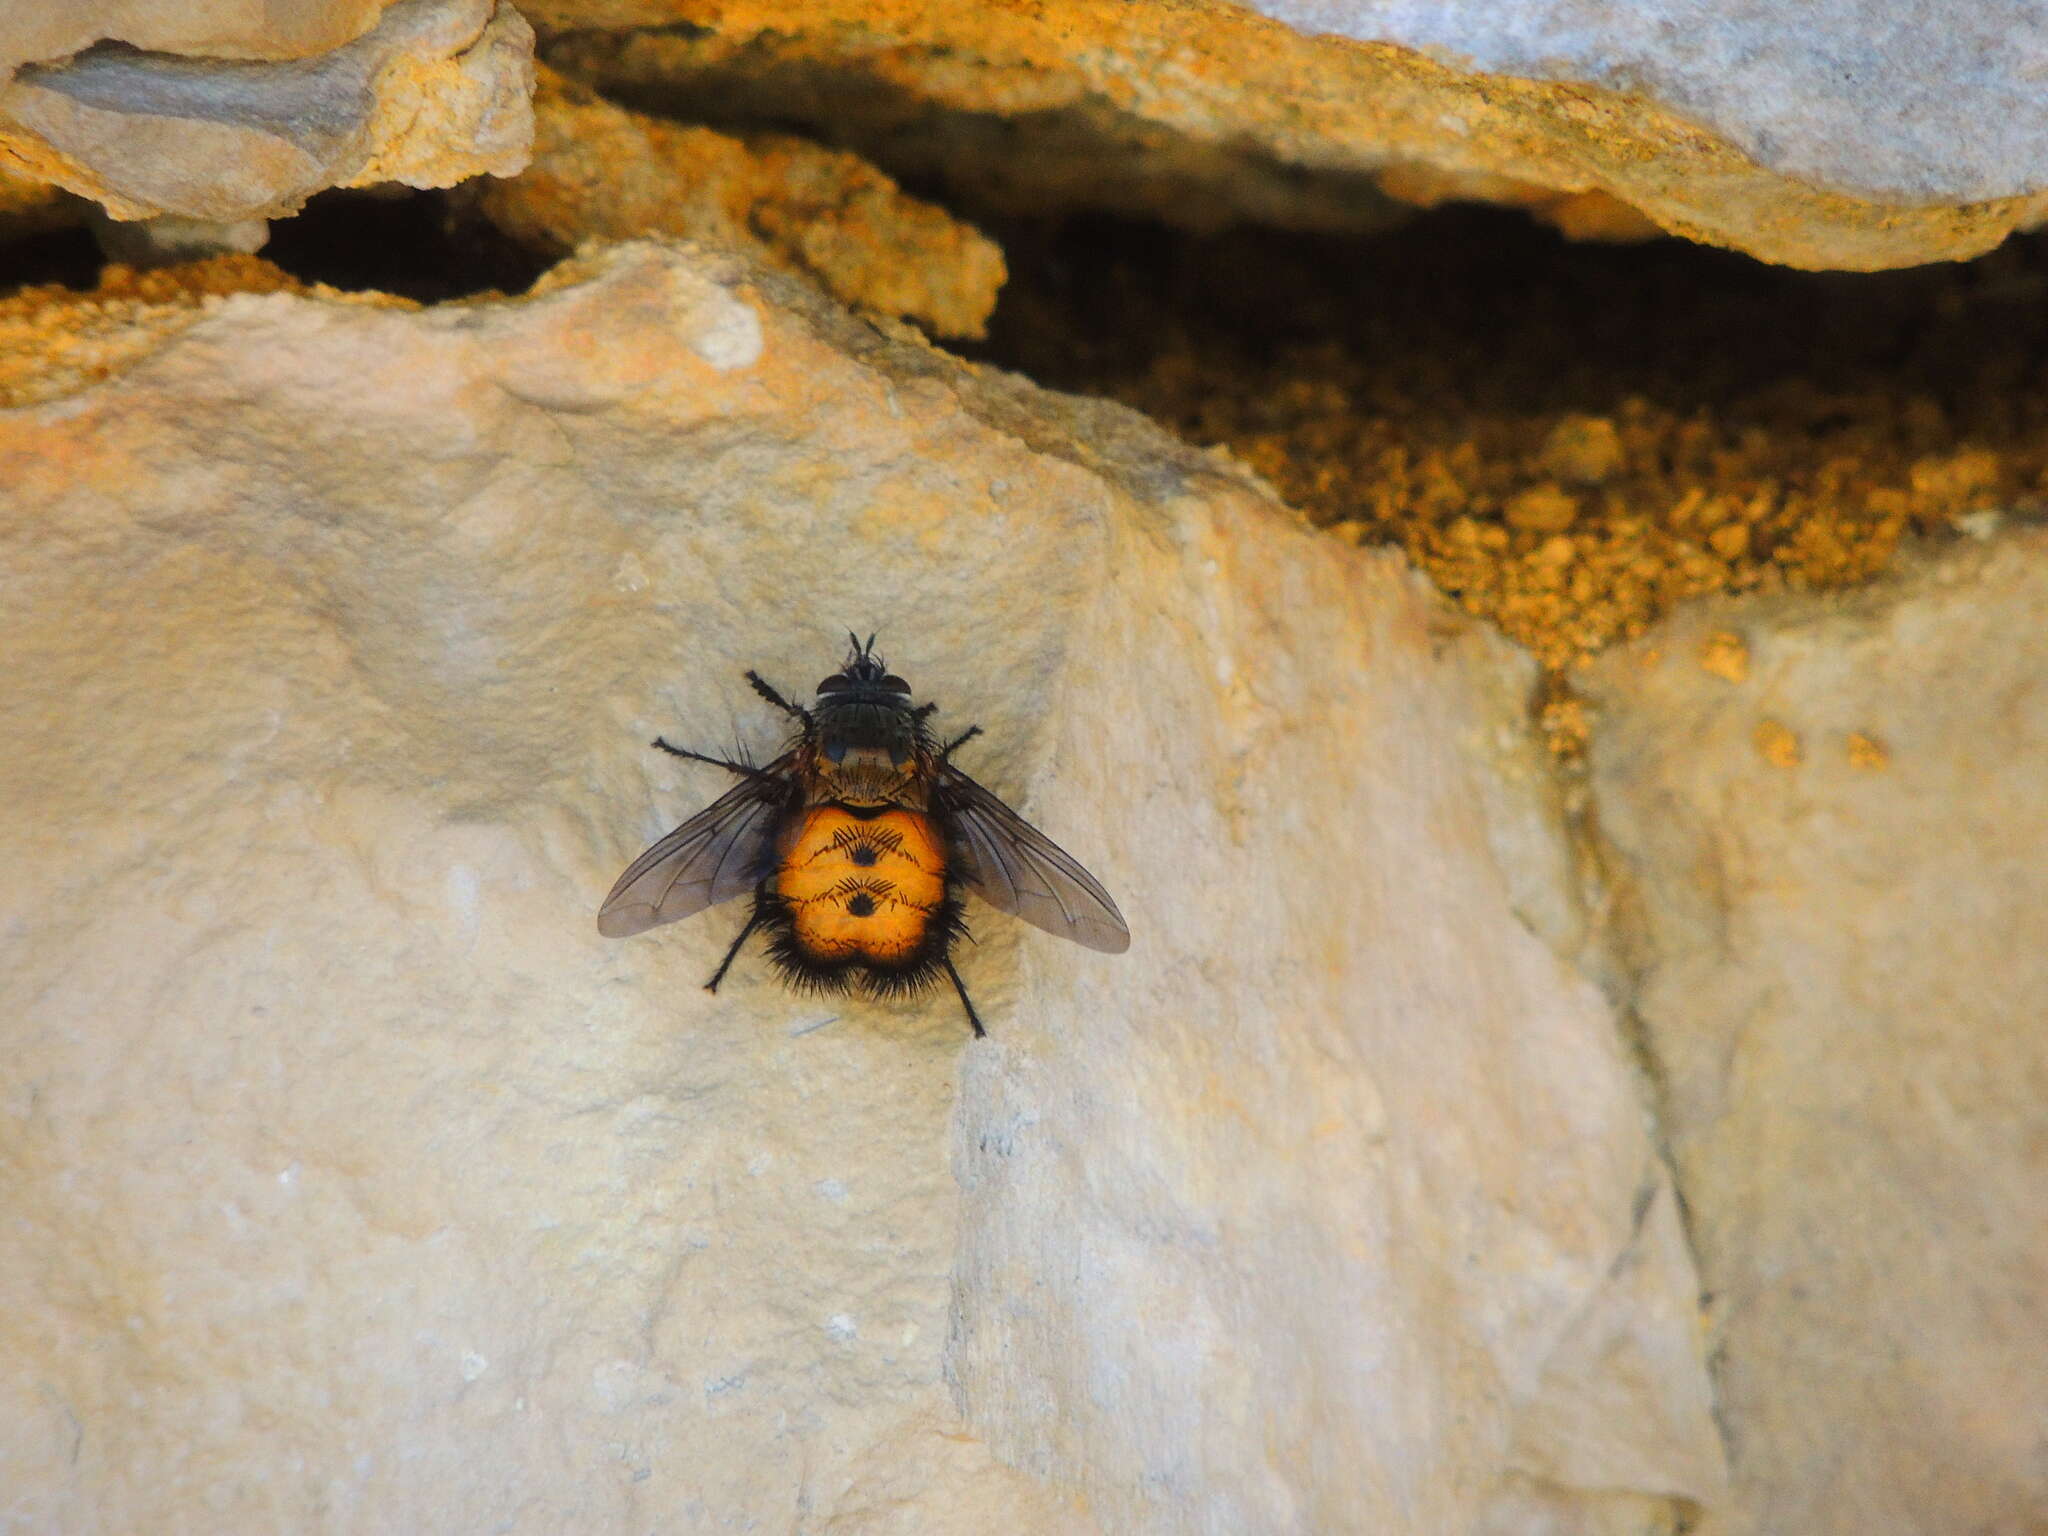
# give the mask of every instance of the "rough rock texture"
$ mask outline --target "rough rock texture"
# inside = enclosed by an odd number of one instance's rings
[[[137,269],[114,263],[103,269],[98,287],[83,294],[58,285],[25,289],[0,300],[0,407],[13,407],[67,395],[119,373],[198,320],[209,302],[227,294],[297,291],[304,286],[269,263],[246,255],[229,255],[167,269]],[[347,295],[347,301],[410,307],[406,301],[380,295]],[[345,297],[325,290],[330,299]]]
[[[412,312],[277,293],[223,299],[105,385],[0,414],[8,602],[0,607],[0,816],[10,857],[0,916],[0,1146],[9,1194],[0,1268],[0,1509],[26,1528],[985,1531],[1172,1530],[1645,1531],[1719,1495],[1690,1264],[1608,1007],[1564,959],[1584,936],[1519,656],[1457,617],[1396,561],[1305,532],[1227,464],[1178,447],[1123,410],[1062,400],[872,331],[737,258],[626,245],[519,302]],[[618,945],[594,935],[592,908],[625,858],[720,785],[644,747],[655,732],[767,750],[779,730],[737,676],[747,664],[800,691],[834,663],[845,625],[879,628],[891,662],[958,721],[983,723],[970,765],[1098,869],[1133,921],[1129,955],[1094,956],[980,910],[962,963],[994,1034],[971,1045],[950,999],[886,1006],[790,995],[749,956],[715,999],[698,987],[733,929],[726,912]]]
[[[1735,1497],[1712,1533],[2034,1532],[2048,1527],[2048,1079],[2048,877],[2040,784],[2048,757],[2048,674],[2031,639],[2048,619],[2048,535],[2032,529],[1954,548],[1863,594],[1697,605],[1590,674],[1604,713],[1593,740],[1594,801],[1634,923],[1640,1021],[1663,1078],[1665,1115],[1709,1295],[1721,1419],[1729,1430]]]
[[[391,0],[66,0],[61,4],[21,4],[8,7],[0,27],[0,72],[11,71],[21,64],[62,59],[107,40],[148,51],[217,58],[280,60],[302,57],[340,47],[373,28]]]
[[[981,337],[1005,277],[1003,254],[993,241],[929,203],[911,197],[859,157],[786,136],[764,135],[746,141],[706,128],[673,124],[626,111],[542,67],[535,99],[534,161],[517,177],[484,185],[479,206],[492,221],[526,241],[564,254],[586,239],[621,239],[656,234],[742,248],[767,263],[809,274],[842,302],[876,314],[916,320],[941,337]]]
[[[479,174],[511,174],[525,163],[530,141],[531,29],[506,0],[398,0],[371,32],[316,57],[278,63],[117,50],[94,50],[62,63],[24,67],[0,91],[0,156],[17,172],[96,200],[118,218],[138,219],[166,213],[224,223],[286,215],[322,188],[391,182],[443,187]]]
[[[1663,229],[1792,265],[1870,269],[1976,254],[2048,211],[2038,140],[2044,99],[2031,78],[2042,22],[2025,0],[2005,0],[1968,27],[2013,32],[2019,45],[1973,55],[1942,7],[1896,24],[1885,41],[1839,42],[1855,11],[1908,8],[1835,0],[1836,19],[1767,71],[1738,56],[1744,43],[1810,27],[1808,7],[1755,5],[1717,24],[1603,9],[1539,80],[1514,46],[1518,23],[1472,5],[1425,26],[1422,7],[1301,7],[1301,20],[1371,40],[1312,35],[1220,0],[935,6],[915,0],[819,0],[796,11],[770,0],[535,0],[526,10],[558,38],[548,56],[573,72],[688,114],[806,122],[862,149],[890,171],[951,174],[962,194],[1027,205],[1138,207],[1197,223],[1242,218],[1307,227],[1371,224],[1388,216],[1369,179],[1388,174],[1388,195],[1460,176],[1475,194],[1549,206],[1610,236],[1627,222],[1570,199],[1618,200]],[[1919,69],[1914,98],[1949,96],[1944,112],[1927,119],[1906,114],[1888,88],[1902,67]],[[1645,37],[1694,26],[1711,42],[1657,50]],[[1855,121],[1826,160],[1805,152],[1845,116]],[[1982,123],[2011,114],[2020,124],[1987,147]],[[1957,45],[1919,50],[1915,36],[1948,33]],[[1788,149],[1775,134],[1786,115],[1803,129]],[[1692,116],[1700,100],[1716,102],[1729,121]],[[1855,72],[1859,59],[1882,56],[1887,69]],[[1601,79],[1577,60],[1607,60]]]

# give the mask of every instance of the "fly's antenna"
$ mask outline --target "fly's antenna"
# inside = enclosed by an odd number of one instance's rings
[[[874,648],[878,635],[872,632],[864,643],[856,632],[848,631],[850,646],[844,668],[849,673],[874,682],[887,674],[886,662],[874,652]]]

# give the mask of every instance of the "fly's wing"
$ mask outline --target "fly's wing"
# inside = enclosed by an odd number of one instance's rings
[[[992,905],[1052,933],[1105,953],[1121,953],[1129,947],[1129,930],[1110,894],[1078,863],[977,782],[948,765],[940,771],[939,790],[955,828],[954,860],[960,877]]]
[[[605,937],[624,937],[683,918],[752,890],[760,877],[761,857],[787,793],[783,777],[793,759],[787,754],[762,771],[763,777],[750,777],[652,845],[625,870],[599,910],[598,930]]]

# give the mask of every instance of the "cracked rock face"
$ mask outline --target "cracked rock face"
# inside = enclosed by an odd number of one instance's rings
[[[1555,793],[1527,720],[1528,661],[1451,613],[1396,561],[1311,535],[1224,462],[1183,449],[1123,410],[1062,399],[857,325],[782,277],[684,249],[632,244],[553,278],[528,301],[416,311],[274,293],[219,300],[104,385],[0,413],[9,601],[0,607],[0,804],[13,873],[0,891],[0,1138],[12,1191],[0,1275],[0,1445],[9,1516],[31,1528],[449,1528],[907,1531],[1110,1530],[1640,1531],[1722,1498],[1689,1258],[1608,1004],[1567,959],[1584,941]],[[1131,918],[1131,952],[1096,956],[974,907],[961,961],[993,1034],[971,1045],[951,999],[884,1004],[791,995],[750,954],[715,998],[700,987],[738,921],[728,909],[619,944],[594,934],[593,909],[626,857],[722,787],[647,739],[772,750],[780,734],[739,671],[807,691],[857,623],[949,723],[985,726],[966,765],[1096,869]]]
[[[1388,219],[1390,203],[1464,197],[1527,206],[1579,237],[1636,239],[1657,228],[1792,266],[1874,269],[1976,255],[2048,213],[2039,147],[2048,112],[2037,78],[2048,35],[2039,8],[2021,0],[1957,9],[1860,0],[1730,7],[1420,4],[1399,0],[1273,0],[1261,7],[1078,0],[1028,7],[944,7],[903,0],[822,0],[797,11],[761,0],[536,0],[528,6],[557,64],[637,99],[699,114],[814,123],[897,174],[946,175],[962,195],[1017,208],[1109,207],[1199,225],[1248,220],[1310,228],[1367,228]],[[1042,152],[1019,157],[1020,136]]]
[[[2030,636],[2048,609],[2048,537],[2031,528],[1928,556],[1866,593],[1699,604],[1594,668],[1593,787],[1636,947],[1638,1012],[1664,1076],[1665,1122],[1693,1222],[1734,1474],[1733,1500],[1701,1528],[1718,1533],[2033,1530],[2048,1507],[2040,1428],[2048,1418],[2048,1016],[2048,894],[2040,784],[2048,749],[2048,683]]]
[[[305,58],[255,54],[257,37],[240,38],[243,56],[223,57],[105,46],[48,62],[23,64],[0,89],[0,153],[15,171],[97,201],[117,219],[136,220],[165,214],[226,224],[288,215],[323,188],[391,183],[441,188],[480,174],[510,175],[525,164],[531,138],[532,34],[524,19],[504,0],[398,0],[365,32]],[[202,45],[206,35],[128,30],[98,35]],[[290,43],[325,38],[287,28],[267,46],[288,53]]]

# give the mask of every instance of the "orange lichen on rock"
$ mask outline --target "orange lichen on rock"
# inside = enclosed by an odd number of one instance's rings
[[[490,220],[519,238],[564,254],[586,240],[662,235],[739,247],[774,266],[804,272],[850,306],[923,324],[940,337],[980,337],[1006,273],[1001,249],[972,226],[901,190],[890,178],[856,155],[782,135],[737,136],[633,113],[542,67],[534,106],[536,127],[533,162],[521,176],[482,184],[479,203]]]
[[[1740,684],[1747,680],[1749,665],[1748,648],[1741,636],[1726,630],[1711,634],[1701,646],[1699,662],[1702,669],[1731,683]]]
[[[196,321],[208,307],[234,294],[313,293],[334,301],[412,308],[410,301],[383,293],[343,293],[323,285],[302,283],[274,264],[251,255],[228,254],[188,263],[141,269],[115,264],[102,269],[97,287],[85,291],[54,284],[25,288],[0,298],[0,407],[12,407],[69,394],[121,372]]]
[[[1591,736],[1592,722],[1589,707],[1584,699],[1567,691],[1553,689],[1538,708],[1538,722],[1549,750],[1560,759],[1581,759]]]
[[[98,288],[82,292],[58,285],[25,288],[0,299],[0,405],[11,407],[68,394],[113,374],[156,349],[163,341],[195,320],[208,299],[235,292],[295,291],[301,286],[277,267],[252,256],[230,255],[180,266],[142,270],[116,265],[104,269]]]
[[[1802,760],[1802,751],[1798,737],[1791,729],[1778,720],[1768,718],[1758,722],[1751,737],[1759,754],[1773,766],[1787,769],[1797,767]]]

